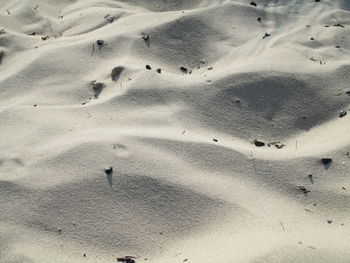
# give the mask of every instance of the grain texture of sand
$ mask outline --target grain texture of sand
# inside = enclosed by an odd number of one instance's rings
[[[178,262],[203,263],[217,262],[238,263],[350,262],[350,117],[348,113],[350,106],[350,1],[343,0],[80,0],[0,0],[0,263],[79,263],[116,262],[118,257],[135,256],[129,262],[173,263]]]

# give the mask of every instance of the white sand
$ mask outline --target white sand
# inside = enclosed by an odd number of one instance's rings
[[[136,262],[168,263],[177,262],[253,262],[350,262],[350,156],[350,114],[340,118],[339,113],[350,108],[350,37],[350,0],[256,0],[257,7],[244,0],[0,0],[0,74],[0,263],[89,262],[116,262],[116,258],[128,255],[137,257]],[[265,142],[282,142],[284,147],[257,147],[251,142],[255,139]],[[331,157],[333,161],[328,168],[319,161],[324,157]],[[103,170],[113,166],[113,174],[106,175]],[[142,31],[150,36],[146,42],[141,37]],[[112,81],[111,72],[116,66],[116,77]],[[181,66],[188,68],[187,74],[180,71]],[[99,47],[96,40],[103,40],[104,44]]]

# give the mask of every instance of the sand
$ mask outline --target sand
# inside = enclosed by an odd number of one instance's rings
[[[0,0],[0,263],[88,262],[117,262],[117,257],[134,256],[134,262],[170,263],[177,262],[203,263],[216,262],[254,263],[273,262],[350,262],[350,114],[341,113],[350,110],[350,6],[349,0],[255,0],[256,6],[245,0],[25,0]],[[331,164],[323,164],[321,158],[332,158]]]

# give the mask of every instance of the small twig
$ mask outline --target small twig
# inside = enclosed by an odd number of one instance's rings
[[[280,222],[280,226],[281,225],[284,232],[286,232],[286,230],[283,224]]]
[[[256,175],[258,175],[256,167],[255,160],[252,149],[251,152],[252,158],[254,170]]]
[[[40,5],[36,5],[34,8],[34,10],[38,10],[37,9],[39,6]]]
[[[6,10],[9,16],[10,15],[11,15],[10,11],[8,9]]]
[[[95,50],[95,46],[93,42],[92,47],[91,57],[92,56],[93,56]]]
[[[164,3],[163,0],[161,0],[162,4],[166,11],[169,11],[167,7]]]
[[[208,65],[208,61],[205,61],[205,65],[201,73],[199,74],[202,75],[204,73]]]

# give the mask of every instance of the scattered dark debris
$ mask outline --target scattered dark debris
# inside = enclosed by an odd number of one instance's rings
[[[257,3],[253,1],[249,3],[251,4],[249,5],[255,6],[256,8],[257,4]]]
[[[188,73],[188,69],[185,67],[181,66],[180,69],[182,72],[187,74]]]
[[[328,219],[327,222],[329,224],[330,224],[334,221],[329,219]]]
[[[146,65],[145,67],[147,70],[151,70],[151,66],[150,65]]]
[[[259,18],[258,16],[257,21],[261,23],[262,22],[262,18],[260,16]]]
[[[266,32],[264,36],[263,35],[263,39],[264,39],[271,36],[270,34]]]
[[[117,257],[117,261],[120,262],[131,263],[135,263],[135,257],[131,256],[124,256],[126,257],[118,258]]]
[[[113,81],[117,81],[119,78],[121,74],[124,69],[123,67],[119,66],[115,67],[114,67],[111,72],[111,77]]]
[[[340,27],[344,28],[345,27],[333,14],[332,16],[336,21],[337,23],[332,26],[336,27]]]
[[[41,39],[45,41],[46,40],[50,37],[48,36],[42,36]]]
[[[339,117],[342,118],[346,116],[347,114],[347,112],[343,110],[344,111],[342,111],[339,113]]]
[[[213,67],[209,67],[206,69],[210,70],[213,70]]]
[[[305,188],[307,187],[303,186],[299,186],[299,189],[304,193],[302,194],[307,195],[310,191]]]
[[[340,27],[344,28],[345,26],[343,24],[339,23],[332,25],[335,27]]]
[[[265,143],[257,140],[256,138],[253,142],[255,146],[260,147],[266,146],[265,145]]]
[[[113,172],[113,167],[109,166],[108,168],[103,171],[107,174],[105,175],[111,175]]]
[[[313,179],[313,175],[311,174],[308,175],[309,178],[311,183],[313,184],[314,183]]]
[[[161,68],[159,68],[156,70],[160,75],[161,71]]]
[[[342,47],[340,45],[336,45],[335,49],[336,48],[338,48],[338,49]]]
[[[149,39],[149,35],[146,33],[142,32],[141,34],[141,38],[146,41]]]
[[[274,145],[277,149],[281,149],[286,145],[280,142],[270,142],[272,143],[267,143],[267,146],[270,147],[272,146],[270,145]]]
[[[213,139],[214,142],[218,142],[218,140],[214,138]]]
[[[0,66],[2,63],[4,55],[4,51],[0,51]]]
[[[321,160],[322,164],[327,165],[329,165],[332,161],[332,159],[330,158],[322,158]]]

